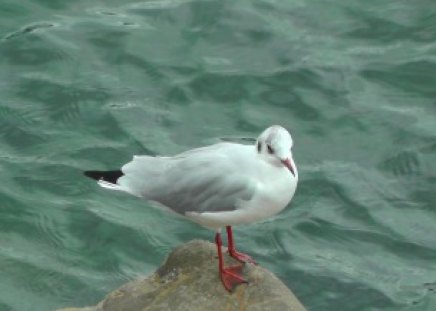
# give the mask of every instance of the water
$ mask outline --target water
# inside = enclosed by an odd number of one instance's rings
[[[153,272],[171,249],[194,238],[213,239],[213,233],[167,213],[150,208],[149,204],[119,193],[107,192],[82,176],[82,169],[113,169],[130,159],[132,154],[172,154],[225,138],[256,137],[267,125],[280,124],[292,131],[295,143],[294,155],[299,167],[300,183],[290,208],[267,222],[235,229],[239,248],[250,253],[261,265],[275,272],[310,310],[436,310],[436,213],[435,209],[436,159],[436,5],[433,0],[315,1],[302,0],[92,1],[2,0],[0,8],[0,311],[52,310],[60,307],[94,305],[107,293],[132,278]]]

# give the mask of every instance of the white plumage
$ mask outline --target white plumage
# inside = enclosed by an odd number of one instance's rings
[[[292,198],[296,188],[298,177],[298,173],[291,154],[292,138],[286,130],[278,126],[274,126],[267,129],[259,138],[256,146],[225,142],[191,150],[171,157],[134,156],[132,161],[124,165],[121,169],[123,176],[117,179],[116,184],[100,179],[99,184],[106,188],[123,191],[148,200],[157,202],[180,214],[189,218],[193,221],[212,229],[217,229],[223,226],[254,222],[271,216],[281,211]],[[282,163],[286,159],[290,159],[294,174]],[[259,152],[257,144],[262,144]],[[274,151],[270,155],[269,148]]]

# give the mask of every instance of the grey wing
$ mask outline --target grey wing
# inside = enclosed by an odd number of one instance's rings
[[[118,189],[149,200],[155,201],[166,206],[178,213],[183,214],[187,212],[206,212],[231,211],[238,208],[242,202],[251,200],[258,184],[247,177],[244,170],[240,174],[241,170],[237,166],[240,161],[235,161],[234,153],[244,154],[245,147],[229,143],[220,143],[215,145],[195,149],[185,152],[173,157],[161,157],[135,156],[133,160],[122,167],[123,176],[117,180]]]
[[[248,201],[253,197],[255,190],[255,184],[248,179],[232,174],[225,174],[221,171],[213,172],[206,167],[198,168],[194,171],[187,174],[168,174],[179,177],[172,181],[172,185],[167,182],[165,187],[161,184],[159,188],[149,194],[149,199],[156,201],[168,207],[179,214],[184,214],[187,212],[208,212],[231,211],[237,209],[243,201]]]

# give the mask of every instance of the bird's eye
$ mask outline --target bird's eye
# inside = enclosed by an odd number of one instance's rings
[[[273,154],[274,152],[274,151],[270,145],[267,145],[268,151],[269,154]]]

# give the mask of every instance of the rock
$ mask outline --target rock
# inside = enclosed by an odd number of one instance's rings
[[[186,311],[222,310],[229,311],[236,310],[241,311],[245,310],[254,311],[305,311],[305,309],[291,291],[275,276],[264,268],[247,263],[244,268],[244,275],[249,283],[238,285],[232,294],[226,291],[219,278],[216,251],[216,246],[209,242],[194,240],[175,249],[168,257],[163,265],[154,273],[150,276],[127,283],[111,293],[95,307],[62,309],[57,311]],[[226,254],[226,264],[235,264],[234,260]]]

